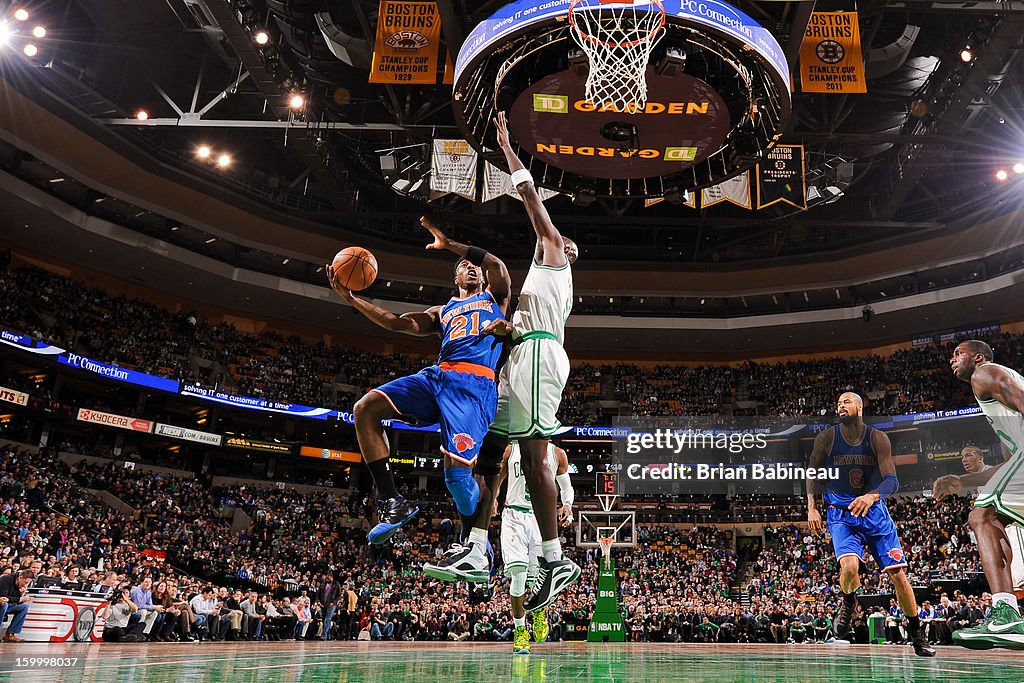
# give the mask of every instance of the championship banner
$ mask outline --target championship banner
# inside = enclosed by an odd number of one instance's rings
[[[311,457],[339,461],[358,463],[362,461],[362,456],[358,453],[333,449],[308,446],[302,446],[299,452],[300,456]]]
[[[424,84],[436,84],[438,65],[438,49],[441,32],[441,22],[436,2],[380,0],[376,37],[369,79],[369,83]]]
[[[152,432],[153,426],[152,421],[135,418],[88,409],[79,409],[77,419],[80,421],[123,429],[148,433]]]
[[[29,399],[29,395],[12,389],[0,386],[0,401],[11,403],[22,406],[26,406]]]
[[[682,193],[682,205],[692,208],[696,208],[696,194],[693,192],[688,190]],[[657,197],[659,198],[647,199],[644,200],[644,208],[648,208],[667,200],[663,197]]]
[[[749,171],[748,171],[716,185],[702,189],[701,207],[706,208],[725,201],[743,208],[751,209]]]
[[[767,153],[765,160],[757,164],[757,193],[758,197],[757,208],[762,209],[780,202],[785,203],[800,209],[806,209],[806,195],[804,177],[804,149],[802,145],[778,145]]]
[[[488,161],[485,166],[482,201],[486,203],[503,195],[509,196],[521,201],[522,199],[512,182],[510,175]],[[560,193],[541,187],[536,187],[542,202]]]
[[[439,195],[453,193],[475,201],[477,170],[477,153],[465,139],[435,139],[433,143],[432,166],[430,189]]]
[[[867,93],[864,62],[862,55],[858,16],[857,12],[813,12],[810,19],[800,50],[801,87],[803,92],[832,93]]]

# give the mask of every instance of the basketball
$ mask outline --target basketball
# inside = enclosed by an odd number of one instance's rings
[[[365,248],[354,246],[343,248],[334,258],[332,264],[338,283],[342,286],[352,291],[360,291],[369,287],[375,280],[378,270],[377,261],[373,254]]]

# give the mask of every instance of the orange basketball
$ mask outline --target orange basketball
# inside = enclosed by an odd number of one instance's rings
[[[332,264],[338,283],[342,286],[352,291],[360,291],[365,289],[373,283],[377,275],[378,269],[377,262],[373,254],[364,248],[356,246],[350,246],[342,250],[334,257]]]

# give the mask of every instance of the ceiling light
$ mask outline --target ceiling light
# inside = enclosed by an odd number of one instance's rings
[[[218,166],[222,167],[222,168],[226,167],[230,165],[232,160],[229,154],[222,154],[218,157],[217,162]]]
[[[264,45],[268,44],[269,40],[269,35],[264,31],[259,31],[255,36],[255,42],[259,45]]]
[[[57,178],[50,179],[49,182],[54,184],[64,182],[65,178],[61,177],[57,177]]]
[[[37,47],[33,44],[29,43],[24,46],[23,51],[26,56],[33,57],[37,55],[38,51]]]
[[[149,113],[145,110],[139,110],[136,114],[137,120],[142,121],[147,121],[149,118]]]
[[[1024,163],[1020,162],[1017,162],[1013,167],[1014,172],[1018,174],[1020,174],[1024,173]]]
[[[29,14],[27,10],[23,8],[18,8],[14,13],[14,18],[19,21],[27,21],[29,18]]]
[[[1008,175],[1007,170],[1001,169],[996,172],[996,179],[999,181],[1004,181],[1008,179]]]
[[[289,100],[289,106],[293,109],[300,109],[304,106],[305,100],[301,94],[293,94]]]
[[[211,151],[210,147],[205,145],[201,145],[201,146],[197,148],[196,153],[200,158],[207,158],[211,155]]]
[[[289,263],[290,259],[291,258],[286,258],[282,260],[282,265],[286,265]]]
[[[46,34],[46,29],[42,26],[37,26],[33,28],[32,34],[39,39],[45,38]]]
[[[205,241],[206,244],[211,244],[216,241],[216,237],[212,237]]]
[[[968,47],[961,50],[959,55],[962,62],[966,63],[970,63],[974,58],[973,51]]]

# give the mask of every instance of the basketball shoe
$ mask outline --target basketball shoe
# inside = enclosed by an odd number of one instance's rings
[[[514,654],[530,654],[530,634],[525,625],[523,626],[517,626],[514,633],[513,646],[513,650]]]
[[[925,635],[923,626],[919,624],[918,628],[912,630],[911,638],[914,651],[917,656],[926,657],[932,657],[936,656],[936,650],[932,648]]]
[[[856,597],[851,600],[844,599],[839,611],[833,623],[833,630],[835,638],[841,640],[846,639],[850,632],[852,619],[854,613],[858,604]]]
[[[1003,647],[1011,649],[1024,649],[1024,623],[1019,612],[1006,602],[1001,601],[993,607],[990,616],[972,628],[959,629],[953,632],[953,640],[956,644],[973,649],[989,649],[995,647]]]
[[[549,562],[542,557],[538,557],[538,572],[534,590],[523,606],[527,612],[536,612],[546,607],[553,602],[562,591],[580,578],[581,568],[568,558]]]
[[[541,643],[545,642],[550,629],[546,613],[544,609],[532,613],[532,627],[534,639],[537,643]]]
[[[490,573],[490,564],[484,552],[479,545],[471,543],[466,544],[454,543],[442,556],[438,562],[434,563],[428,562],[423,565],[423,572],[431,577],[446,581],[455,581],[462,580],[474,583],[483,583],[489,581]]]
[[[378,500],[378,512],[380,521],[368,534],[368,539],[371,544],[381,545],[387,542],[397,531],[414,517],[419,511],[419,507],[414,503],[400,496]]]

